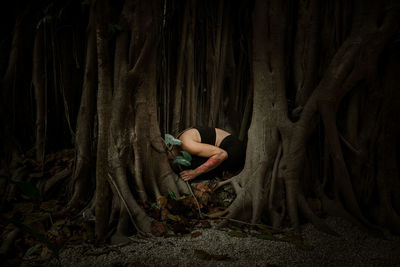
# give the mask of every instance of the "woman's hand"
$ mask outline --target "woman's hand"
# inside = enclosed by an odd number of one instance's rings
[[[184,181],[188,181],[193,179],[197,177],[200,174],[197,171],[193,170],[187,170],[180,172],[180,176]]]

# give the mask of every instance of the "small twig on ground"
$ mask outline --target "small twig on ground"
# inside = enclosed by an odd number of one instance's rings
[[[195,195],[194,194],[192,189],[188,181],[186,181],[186,183],[191,193],[194,198],[198,209],[199,215],[201,219],[204,219],[204,217],[201,211],[199,203]]]
[[[222,181],[217,181],[216,184],[213,184],[211,189],[213,190],[211,191],[215,191],[221,187],[225,185],[233,182],[233,180],[234,182],[233,177],[226,180]]]
[[[263,227],[273,230],[271,231],[284,232],[289,232],[293,229],[289,229],[285,230],[286,229],[280,229],[272,227],[267,225],[261,224],[255,224],[247,222],[234,219],[226,217],[222,217],[222,216],[218,218],[226,220],[233,222],[240,223],[238,224],[243,224],[251,226]]]
[[[204,219],[203,215],[201,211],[199,203],[188,181],[185,181],[189,189],[189,190],[194,198],[198,209],[199,215],[201,219]],[[178,165],[180,172],[182,172],[182,169],[180,165]],[[182,180],[182,176],[181,178],[179,174],[179,176]]]
[[[338,133],[339,137],[348,148],[354,153],[358,155],[360,155],[360,150],[355,148],[341,133]]]

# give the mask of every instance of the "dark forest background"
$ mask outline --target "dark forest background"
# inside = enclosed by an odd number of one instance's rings
[[[280,227],[290,225],[297,229],[302,221],[309,221],[322,231],[333,233],[323,221],[324,215],[342,216],[370,232],[379,233],[388,230],[397,234],[400,228],[400,182],[399,178],[400,154],[400,93],[398,79],[400,74],[399,3],[395,1],[317,1],[313,0],[281,1],[194,1],[161,0],[153,1],[105,0],[35,1],[12,1],[1,10],[0,73],[1,81],[0,94],[0,175],[1,209],[4,214],[12,209],[13,203],[28,201],[18,192],[18,181],[37,186],[42,201],[63,199],[63,207],[52,215],[60,217],[89,210],[96,216],[95,233],[98,240],[105,240],[112,224],[117,225],[116,232],[120,234],[155,232],[161,224],[149,215],[145,204],[159,201],[171,191],[178,195],[190,194],[186,185],[172,170],[167,159],[162,139],[165,133],[175,134],[192,125],[205,125],[226,129],[247,143],[246,166],[240,174],[218,185],[232,184],[237,196],[223,216]]]

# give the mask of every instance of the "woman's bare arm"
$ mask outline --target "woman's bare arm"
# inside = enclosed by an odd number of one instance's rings
[[[193,155],[205,157],[209,159],[204,163],[195,169],[191,170],[182,171],[180,174],[183,180],[187,181],[193,179],[202,174],[210,171],[214,169],[220,165],[223,161],[227,159],[228,155],[226,151],[216,146],[200,143],[195,141],[190,138],[181,137],[182,143],[182,149],[188,152]]]

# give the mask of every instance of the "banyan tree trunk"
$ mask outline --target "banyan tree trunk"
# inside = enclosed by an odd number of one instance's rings
[[[244,171],[232,180],[240,183],[239,195],[229,208],[229,217],[244,215],[244,210],[249,211],[253,222],[258,222],[265,214],[276,225],[282,215],[276,216],[278,212],[286,210],[294,227],[299,229],[299,211],[321,230],[333,233],[310,209],[300,183],[306,181],[308,177],[302,178],[306,159],[307,145],[318,124],[320,115],[323,123],[327,154],[332,164],[333,180],[329,182],[334,195],[333,199],[327,198],[321,190],[319,179],[314,182],[327,212],[343,216],[370,229],[377,230],[364,216],[357,201],[346,164],[344,160],[336,120],[339,105],[343,99],[359,82],[369,78],[377,70],[369,66],[375,66],[385,46],[396,31],[397,25],[394,19],[394,12],[387,12],[379,25],[376,21],[369,25],[364,23],[366,14],[375,8],[357,1],[354,10],[354,17],[350,34],[339,47],[315,88],[309,87],[316,83],[310,78],[312,67],[308,66],[303,74],[299,73],[298,77],[304,80],[300,85],[308,88],[299,88],[299,106],[304,100],[304,107],[298,107],[296,117],[291,118],[289,114],[286,99],[288,53],[287,48],[289,21],[291,6],[277,1],[256,1],[253,16],[253,75],[254,95],[253,114],[249,134],[246,163]],[[314,42],[315,34],[312,30],[304,43]],[[280,142],[282,146],[282,156],[278,149]],[[315,62],[312,55],[308,64]],[[273,193],[281,196],[277,201]],[[308,7],[312,10],[316,6],[312,4]],[[271,208],[265,213],[266,206]],[[329,177],[323,177],[324,183]],[[268,203],[268,200],[276,203]]]
[[[48,141],[60,136],[60,143],[67,144],[66,136],[74,135],[71,121],[77,121],[74,142],[76,157],[70,184],[71,197],[64,212],[83,209],[93,211],[96,219],[96,238],[103,242],[111,225],[117,225],[116,236],[150,232],[157,223],[145,211],[146,206],[173,191],[177,196],[189,193],[187,185],[170,168],[162,138],[165,131],[175,134],[190,126],[201,124],[228,129],[247,143],[246,162],[243,171],[223,184],[231,183],[236,191],[236,199],[226,211],[228,218],[238,218],[256,223],[263,222],[279,227],[288,222],[298,230],[302,218],[308,219],[319,229],[334,234],[314,212],[310,201],[318,202],[326,213],[344,217],[360,227],[377,230],[376,224],[398,232],[400,204],[398,118],[398,98],[396,78],[398,74],[398,8],[394,1],[299,1],[257,0],[248,2],[226,1],[125,1],[116,3],[105,0],[91,1],[90,11],[77,14],[87,26],[84,53],[84,69],[68,72],[68,54],[58,56],[63,36],[60,29],[72,29],[69,18],[61,16],[56,21],[40,18],[29,54],[31,76],[34,115],[27,115],[29,107],[17,109],[15,103],[24,93],[23,104],[29,98],[20,74],[23,20],[17,21],[10,47],[9,61],[2,82],[2,97],[13,100],[0,100],[12,118],[2,114],[1,120],[12,126],[2,128],[3,136],[30,136],[36,160],[42,162],[47,151],[58,149],[60,145]],[[69,105],[69,89],[62,91],[62,102],[59,87],[75,87],[62,79],[83,80],[78,117],[70,119]],[[36,122],[31,131],[21,135],[21,125]],[[13,177],[25,176],[26,168],[17,168]],[[47,99],[46,92],[53,98]]]

